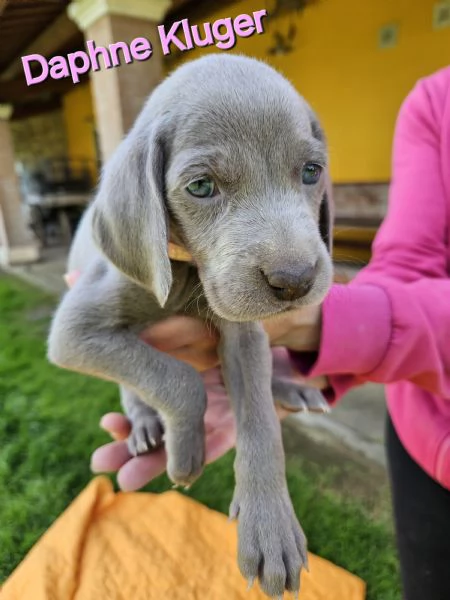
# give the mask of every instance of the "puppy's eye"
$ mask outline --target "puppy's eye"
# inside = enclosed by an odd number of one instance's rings
[[[203,177],[190,183],[186,188],[189,194],[195,197],[202,198],[211,198],[217,194],[217,189],[214,180],[208,177]]]
[[[302,180],[303,184],[308,185],[312,185],[317,184],[320,178],[323,168],[319,165],[315,163],[307,163],[303,166],[302,173]]]

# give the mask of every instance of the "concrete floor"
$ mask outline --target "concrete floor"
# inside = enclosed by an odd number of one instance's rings
[[[335,407],[330,415],[296,415],[291,418],[297,429],[301,431],[312,440],[330,446],[344,446],[362,458],[384,467],[385,463],[384,446],[384,424],[386,413],[384,393],[382,386],[370,384],[353,390]],[[44,249],[41,261],[37,264],[8,268],[9,272],[38,287],[57,295],[61,295],[65,291],[64,275],[67,252],[65,248]]]
[[[42,250],[42,255],[39,262],[27,265],[19,265],[12,267],[0,267],[5,271],[14,275],[35,286],[58,296],[64,292],[66,287],[63,276],[66,270],[67,249],[63,247],[50,247]]]
[[[384,428],[386,413],[384,390],[382,385],[368,384],[353,390],[346,395],[332,411],[329,415],[296,415],[292,418],[297,420],[299,425],[304,432],[315,440],[331,443],[340,442],[350,449],[368,459],[382,466],[386,465],[384,446]]]

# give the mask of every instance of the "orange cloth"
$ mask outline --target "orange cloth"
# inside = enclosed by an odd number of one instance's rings
[[[253,590],[248,593],[246,581],[241,577],[236,564],[236,525],[228,522],[226,517],[176,492],[169,492],[159,495],[144,493],[115,493],[109,479],[97,476],[43,536],[5,583],[0,592],[0,600],[205,600],[267,600],[256,584]],[[365,585],[361,580],[324,560],[310,554],[310,573],[303,573],[300,600],[365,600]]]

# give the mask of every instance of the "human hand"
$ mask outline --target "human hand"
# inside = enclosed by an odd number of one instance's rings
[[[126,491],[137,490],[165,471],[167,459],[165,451],[163,446],[151,453],[134,457],[130,454],[126,441],[131,429],[130,423],[123,413],[108,413],[101,418],[100,426],[108,432],[116,440],[95,450],[91,458],[91,468],[94,473],[117,472],[117,480],[120,488]],[[208,395],[208,402],[205,417],[205,425],[206,463],[213,462],[235,445],[235,425],[233,416],[221,378],[219,369],[213,369],[203,374],[203,378]]]
[[[219,335],[211,326],[207,327],[203,321],[191,317],[179,316],[172,316],[146,329],[141,335],[141,339],[158,349],[190,364],[200,372],[205,371],[218,365],[219,361],[217,350]],[[263,321],[263,325],[269,338],[272,347],[281,346],[297,351],[315,351],[319,349],[321,328],[321,306],[313,306],[292,310]],[[308,384],[320,385],[320,379]],[[321,383],[326,387],[324,378]]]

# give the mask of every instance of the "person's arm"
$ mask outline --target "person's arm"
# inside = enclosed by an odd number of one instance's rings
[[[447,153],[447,172],[443,172],[444,143],[450,131],[444,120],[445,95],[450,91],[450,68],[426,80],[419,82],[402,106],[396,126],[393,156],[393,173],[388,214],[375,240],[372,261],[350,284],[333,286],[323,305],[320,349],[315,362],[302,372],[312,377],[327,375],[330,383],[329,400],[337,399],[352,387],[369,381],[384,383],[406,380],[450,400],[450,282],[448,270],[449,256],[448,246],[450,191],[450,155]],[[304,368],[306,355],[291,353],[294,363]]]

